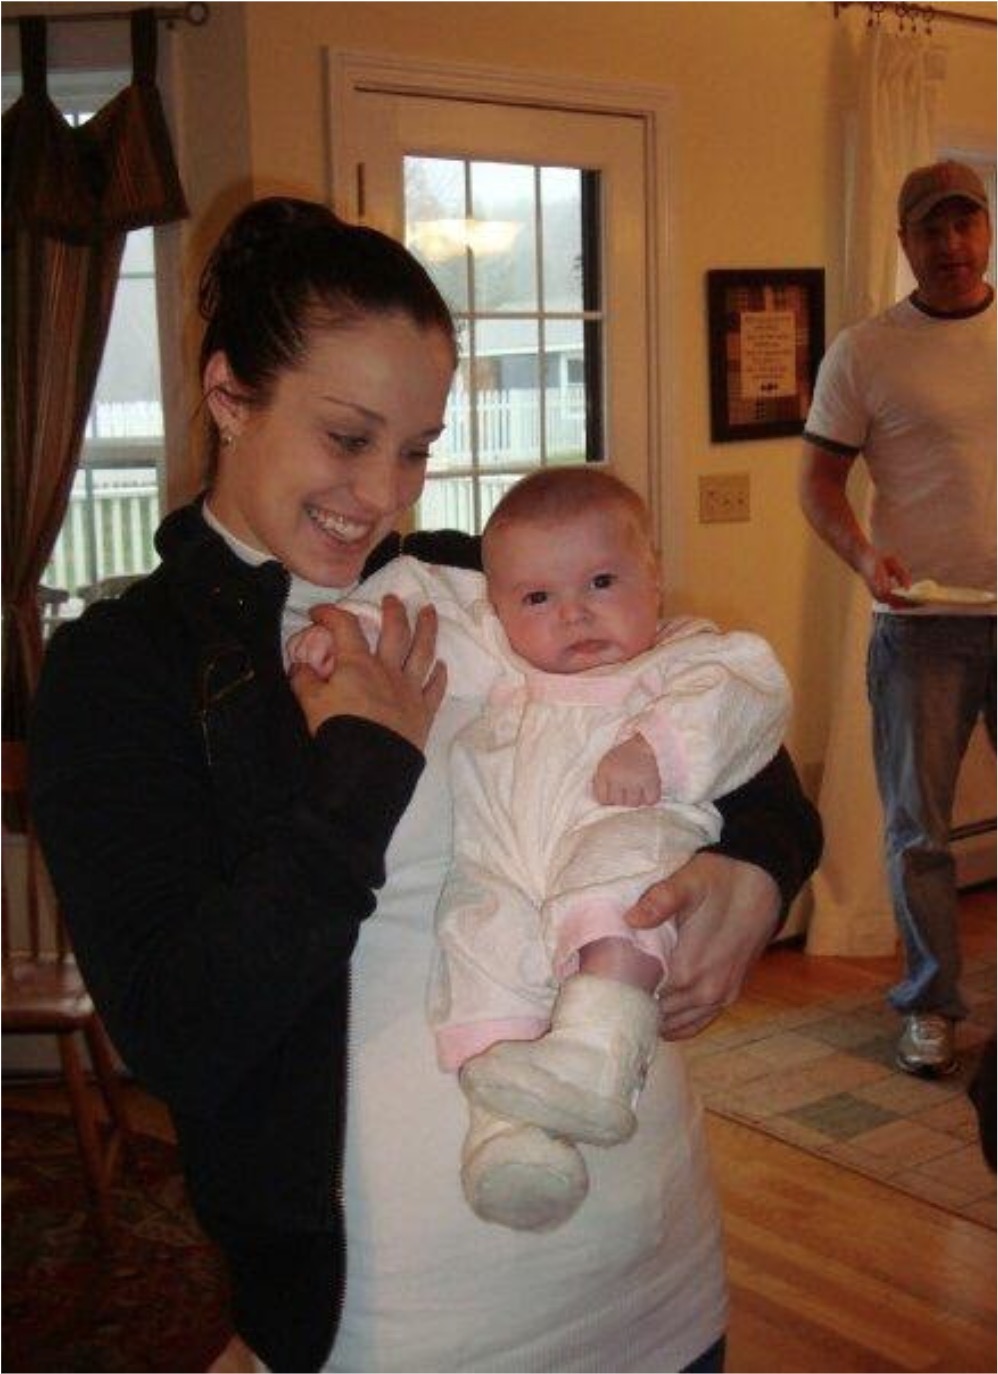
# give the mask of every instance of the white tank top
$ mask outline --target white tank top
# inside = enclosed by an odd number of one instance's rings
[[[721,1336],[725,1325],[725,1293],[719,1221],[698,1108],[691,1096],[680,1049],[662,1044],[640,1102],[638,1131],[629,1143],[606,1151],[582,1146],[591,1178],[590,1195],[567,1225],[548,1234],[519,1233],[482,1222],[470,1211],[461,1192],[458,1160],[468,1115],[455,1077],[438,1070],[424,1000],[433,949],[433,915],[449,855],[450,805],[446,773],[447,745],[475,707],[449,699],[433,727],[424,775],[392,842],[386,866],[390,876],[375,914],[364,924],[354,958],[345,1186],[347,1257],[346,1301],[338,1340],[326,1369],[356,1374],[362,1371],[657,1371],[681,1369]]]
[[[520,1233],[482,1222],[468,1209],[459,1182],[460,1149],[467,1123],[465,1103],[454,1076],[439,1071],[425,1007],[434,944],[433,919],[451,850],[452,813],[446,765],[451,740],[479,708],[474,701],[449,698],[440,710],[428,742],[426,768],[388,851],[387,878],[375,914],[364,924],[353,960],[344,1195],[347,1230],[346,1294],[339,1335],[324,1369],[342,1374],[475,1374],[479,1371],[575,1371],[656,1372],[682,1369],[716,1341],[726,1328],[726,1299],[720,1222],[698,1102],[693,1099],[680,1048],[661,1043],[638,1107],[639,1127],[631,1141],[608,1150],[582,1146],[590,1176],[590,1194],[570,1222],[550,1234]],[[312,604],[341,599],[350,589],[315,589],[293,578],[281,638],[302,625]],[[250,564],[266,558],[234,538],[205,506],[205,520]]]

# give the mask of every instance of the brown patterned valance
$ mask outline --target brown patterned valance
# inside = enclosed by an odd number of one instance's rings
[[[188,214],[156,81],[157,30],[155,12],[147,7],[131,14],[133,74],[131,82],[82,126],[73,128],[48,96],[46,72],[46,21],[39,16],[20,20],[23,91],[20,98],[3,117],[3,220],[5,236],[14,226],[71,243],[82,244],[144,226],[169,222]]]

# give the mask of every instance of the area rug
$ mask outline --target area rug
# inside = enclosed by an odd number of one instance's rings
[[[692,1075],[707,1109],[986,1226],[995,1227],[995,1177],[986,1166],[980,1146],[976,1116],[966,1091],[983,1046],[995,1028],[995,967],[976,960],[966,967],[963,985],[972,1013],[959,1027],[960,1072],[946,1079],[933,1081],[906,1075],[894,1067],[898,1019],[879,994],[844,996],[814,1006],[778,1009],[761,1017],[722,1016],[709,1031],[686,1046]]]
[[[4,1371],[171,1371],[175,1374],[205,1368],[205,1350],[224,1344],[226,1292],[219,1261],[198,1228],[186,1200],[173,1146],[147,1136],[136,1136],[128,1160],[122,1164],[114,1190],[113,1223],[109,1239],[101,1239],[86,1203],[80,1162],[70,1120],[53,1115],[9,1110],[3,1113],[3,1295],[2,1366]]]

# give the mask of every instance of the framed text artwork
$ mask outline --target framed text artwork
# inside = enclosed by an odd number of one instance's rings
[[[721,442],[802,434],[824,345],[824,273],[822,269],[748,269],[744,270],[714,270],[707,272],[710,370],[711,440]]]

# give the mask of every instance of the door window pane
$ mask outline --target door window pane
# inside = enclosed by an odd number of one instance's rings
[[[547,309],[577,313],[583,309],[583,280],[584,276],[582,172],[573,168],[542,168],[540,173],[543,246],[543,267]]]
[[[468,309],[468,269],[464,249],[464,238],[466,215],[466,163],[453,159],[407,157],[404,161],[404,194],[407,218],[407,242],[410,249],[424,263],[453,312],[462,313]]]
[[[537,263],[537,209],[535,168],[523,165],[478,162],[469,164],[471,225],[469,229],[470,245],[475,276],[475,311],[537,311],[539,298]]]
[[[555,320],[548,325],[544,374],[545,378],[544,397],[545,450],[548,464],[578,464],[587,461],[586,393],[584,360],[585,348],[585,326],[581,320]]]
[[[478,531],[501,495],[521,474],[541,465],[602,460],[603,373],[599,257],[599,173],[573,168],[406,155],[404,165],[406,243],[421,260],[456,313],[462,359],[448,409],[446,431],[437,444],[416,522],[423,527],[446,526]]]

